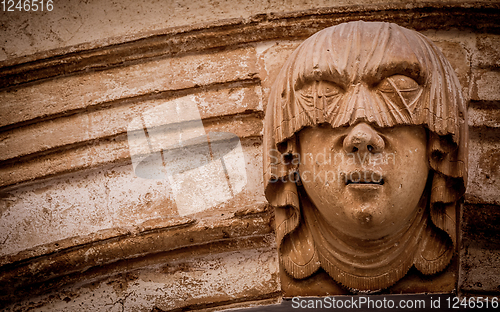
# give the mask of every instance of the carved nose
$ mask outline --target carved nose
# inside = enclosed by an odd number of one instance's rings
[[[384,141],[380,135],[369,125],[365,123],[360,123],[353,127],[343,142],[343,148],[347,153],[351,153],[359,151],[362,152],[367,152],[376,153],[380,152],[384,149],[385,145]]]

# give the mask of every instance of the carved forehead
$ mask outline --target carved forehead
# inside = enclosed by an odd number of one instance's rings
[[[291,59],[292,75],[297,84],[305,81],[322,79],[329,80],[342,84],[349,84],[364,80],[370,83],[375,83],[387,76],[394,74],[404,74],[416,79],[419,83],[423,83],[427,74],[426,65],[428,56],[427,41],[418,33],[401,27],[394,24],[373,22],[368,23],[359,21],[339,25],[322,30],[303,42]]]

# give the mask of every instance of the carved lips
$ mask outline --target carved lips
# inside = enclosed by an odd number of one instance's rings
[[[358,186],[378,185],[382,186],[385,183],[384,178],[381,173],[370,170],[366,170],[364,171],[353,171],[345,175],[346,179],[345,180],[345,185]]]

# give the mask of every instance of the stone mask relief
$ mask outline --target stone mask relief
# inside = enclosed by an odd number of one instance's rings
[[[467,177],[467,116],[460,85],[452,67],[435,45],[421,34],[394,24],[358,21],[342,24],[322,30],[306,40],[295,50],[283,67],[272,88],[266,113],[264,139],[264,176],[266,197],[275,208],[277,241],[281,266],[293,279],[306,279],[322,268],[332,279],[350,289],[372,291],[390,287],[403,277],[413,265],[422,274],[430,275],[444,270],[451,261],[457,244],[456,223],[458,202],[464,193]]]

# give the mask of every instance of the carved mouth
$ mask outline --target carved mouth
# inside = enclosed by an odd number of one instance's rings
[[[355,171],[357,172],[352,172],[346,175],[346,185],[384,185],[385,182],[383,176],[379,173],[371,171],[365,171],[361,172]]]
[[[349,184],[356,185],[368,184],[371,185],[384,185],[384,181],[383,179],[379,181],[357,181],[347,180],[346,185],[351,185]]]

